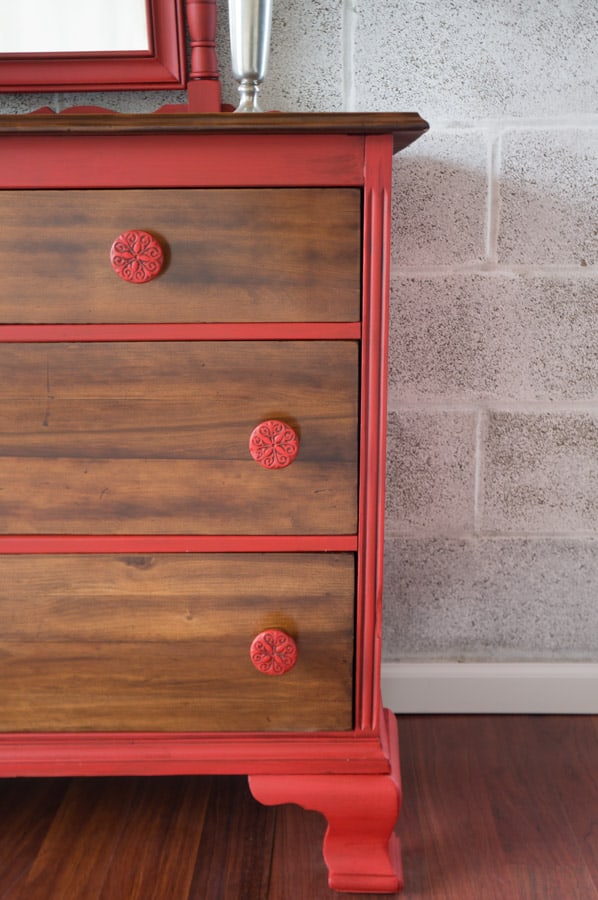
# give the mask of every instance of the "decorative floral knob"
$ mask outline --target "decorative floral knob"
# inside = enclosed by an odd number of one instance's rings
[[[140,284],[150,281],[161,273],[164,262],[164,256],[162,248],[156,238],[147,232],[139,230],[129,230],[118,236],[111,247],[110,258],[113,269],[124,280],[130,283]]]
[[[263,674],[275,676],[284,675],[292,669],[297,660],[297,646],[293,638],[283,631],[276,629],[269,629],[257,635],[251,645],[250,653],[252,662],[256,669]]]
[[[265,468],[270,469],[277,469],[286,467],[296,458],[299,448],[299,442],[298,437],[294,429],[284,422],[277,420],[268,420],[263,422],[254,429],[250,437],[249,448],[251,455],[255,461]]]

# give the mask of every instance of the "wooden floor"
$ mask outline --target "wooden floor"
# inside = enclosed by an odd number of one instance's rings
[[[322,816],[293,807],[263,808],[251,798],[244,778],[175,778],[41,779],[0,781],[0,900],[292,900],[321,900],[333,897],[362,898],[374,895],[334,894],[328,890],[320,848],[325,826]],[[598,717],[462,716],[407,716],[399,718],[405,798],[399,831],[403,842],[406,884],[402,900],[593,900],[598,897]]]

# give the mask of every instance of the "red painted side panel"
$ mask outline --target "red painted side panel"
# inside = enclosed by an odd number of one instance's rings
[[[381,600],[383,578],[386,393],[390,231],[390,218],[392,141],[389,135],[369,137],[367,142],[364,196],[364,220],[362,356],[362,398],[360,478],[360,510],[356,663],[356,723],[365,731],[378,732],[381,636]]]

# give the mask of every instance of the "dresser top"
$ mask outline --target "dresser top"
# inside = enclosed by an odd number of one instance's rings
[[[417,113],[283,113],[275,112],[244,114],[223,113],[202,115],[185,112],[140,114],[125,114],[105,112],[79,112],[58,114],[0,115],[0,134],[42,135],[57,134],[137,134],[161,132],[165,133],[272,134],[350,134],[354,135],[393,134],[393,152],[399,152],[427,131],[429,126]]]

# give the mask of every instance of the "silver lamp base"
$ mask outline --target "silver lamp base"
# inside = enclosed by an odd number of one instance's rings
[[[240,102],[235,112],[241,113],[254,112],[261,112],[257,97],[260,85],[263,81],[266,73],[269,53],[272,17],[272,0],[228,0],[231,49],[231,59],[233,75],[239,86]]]
[[[258,96],[260,88],[258,80],[248,79],[243,79],[240,83],[238,87],[240,98],[239,104],[235,110],[238,113],[246,113],[263,112],[258,101]]]

